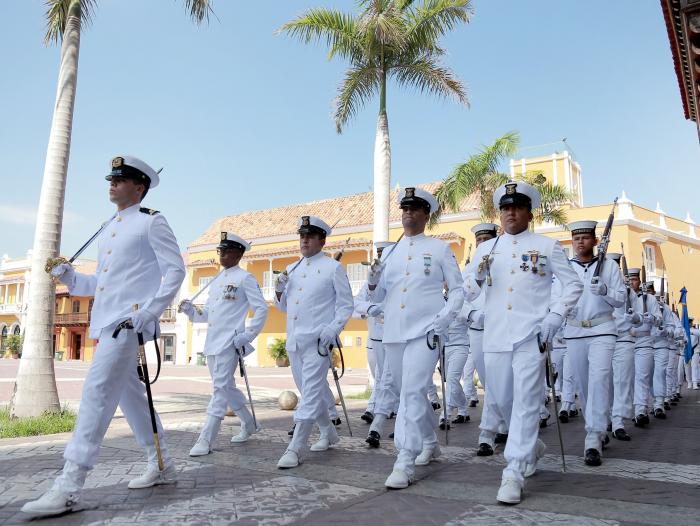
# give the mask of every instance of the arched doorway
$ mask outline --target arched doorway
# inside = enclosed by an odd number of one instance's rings
[[[9,333],[9,330],[7,325],[3,323],[0,329],[0,357],[3,355],[6,350],[6,340]]]

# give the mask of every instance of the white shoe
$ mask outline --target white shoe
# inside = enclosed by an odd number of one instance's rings
[[[62,514],[73,510],[73,506],[79,501],[79,493],[69,493],[56,489],[51,489],[36,500],[25,503],[21,508],[21,512],[37,516],[50,516]]]
[[[287,469],[296,467],[301,464],[301,460],[296,452],[291,450],[286,450],[282,457],[278,460],[277,467],[281,469]]]
[[[247,430],[246,426],[241,426],[241,431],[236,435],[231,438],[230,443],[242,443],[247,442],[250,437],[255,433],[261,430],[261,427],[259,426],[253,431],[251,432]]]
[[[537,463],[544,455],[546,451],[546,446],[543,441],[537,438],[536,447],[536,459],[534,464],[527,463],[524,475],[525,478],[531,477],[536,471]]]
[[[149,464],[144,474],[132,480],[128,483],[128,489],[139,489],[148,488],[156,485],[169,484],[175,483],[177,478],[174,464],[170,463],[163,471],[159,470],[158,466]]]
[[[322,438],[318,441],[311,445],[310,450],[316,452],[324,451],[328,450],[330,446],[335,444],[339,442],[339,438],[336,436],[334,440],[327,438]]]
[[[521,498],[522,486],[517,480],[510,478],[503,479],[497,495],[497,501],[506,504],[517,504],[521,502]]]
[[[692,389],[694,390],[698,390],[699,388],[697,384],[695,384]]]
[[[411,482],[411,479],[405,471],[398,469],[394,469],[388,478],[386,479],[385,484],[386,487],[394,489],[403,489],[409,486]]]
[[[195,444],[191,449],[188,455],[194,457],[207,455],[211,452],[210,445],[209,441],[205,439],[200,437]]]
[[[419,455],[415,458],[414,464],[418,466],[423,466],[427,465],[432,461],[437,459],[441,454],[440,446],[436,444],[434,447],[423,449]]]

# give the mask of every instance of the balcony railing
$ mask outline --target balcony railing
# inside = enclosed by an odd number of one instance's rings
[[[0,304],[0,313],[7,314],[15,314],[20,313],[22,309],[22,304],[11,303],[9,304]]]
[[[164,310],[164,311],[160,318],[161,323],[162,322],[175,322],[176,320],[177,309],[173,307],[169,307]]]
[[[86,312],[84,313],[74,313],[56,314],[54,324],[60,326],[87,325],[90,321],[90,314]]]

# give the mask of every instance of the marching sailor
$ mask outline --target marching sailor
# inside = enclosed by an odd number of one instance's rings
[[[185,276],[185,266],[175,237],[163,214],[139,205],[147,193],[159,183],[158,173],[142,160],[129,156],[119,156],[112,159],[112,171],[105,177],[109,182],[109,200],[116,205],[116,212],[97,238],[98,260],[95,275],[77,274],[69,263],[60,263],[51,269],[51,275],[67,286],[72,296],[94,296],[89,332],[91,338],[99,340],[84,384],[79,411],[73,435],[64,452],[65,466],[50,490],[39,499],[25,504],[22,511],[36,515],[55,515],[71,510],[80,497],[87,473],[94,467],[104,437],[117,407],[122,409],[139,445],[146,451],[147,468],[144,474],[130,481],[129,488],[144,488],[175,481],[175,468],[164,439],[160,419],[155,414],[164,469],[158,467],[155,441],[145,387],[137,373],[138,333],[143,333],[147,339],[154,339],[159,335],[158,320],[175,296]],[[115,339],[113,333],[119,324],[130,319],[134,330],[122,330]]]
[[[292,441],[276,465],[280,468],[293,468],[300,464],[305,454],[314,422],[320,427],[321,439],[311,447],[311,451],[323,451],[339,440],[336,430],[329,416],[329,400],[333,397],[327,379],[327,373],[330,365],[329,354],[331,346],[335,346],[338,337],[353,312],[352,292],[346,272],[340,263],[322,252],[327,236],[331,234],[332,229],[327,223],[315,216],[302,216],[298,222],[302,259],[288,266],[286,270],[278,276],[275,288],[275,303],[279,309],[287,314],[287,334],[286,347],[292,367],[298,368],[301,384],[297,383],[302,395],[294,415],[295,427]]]
[[[656,419],[666,419],[666,414],[664,408],[664,403],[666,396],[666,378],[669,355],[668,352],[669,342],[669,338],[673,338],[676,328],[671,310],[659,293],[655,293],[661,316],[658,324],[652,331],[652,336],[654,337],[652,389],[653,399],[653,414]],[[654,284],[650,283],[648,289],[650,292],[654,291]]]
[[[513,504],[520,502],[525,472],[534,473],[536,462],[544,453],[544,443],[538,440],[539,409],[544,379],[544,356],[538,343],[550,342],[566,316],[576,303],[582,291],[582,285],[559,243],[553,239],[532,233],[528,227],[533,218],[532,209],[540,206],[540,193],[528,183],[512,181],[498,188],[493,197],[494,206],[499,209],[503,234],[478,246],[473,262],[466,272],[465,286],[468,300],[474,300],[484,289],[484,353],[487,383],[485,405],[509,423],[509,433],[504,454],[507,463],[497,497],[498,502]],[[550,305],[553,273],[562,284],[562,292],[558,300]],[[498,429],[488,429],[482,418],[482,436],[493,441]]]
[[[207,409],[207,420],[197,441],[190,451],[190,456],[200,456],[209,454],[228,406],[234,410],[241,420],[241,432],[231,439],[231,443],[243,443],[257,431],[252,414],[246,406],[246,396],[235,386],[234,373],[240,360],[254,350],[250,343],[257,337],[267,318],[268,306],[253,275],[237,266],[245,252],[250,249],[250,244],[233,233],[222,232],[217,251],[223,270],[209,286],[209,295],[204,309],[200,309],[187,300],[182,301],[179,308],[195,323],[208,322],[208,327],[204,350],[213,385],[213,393]],[[249,310],[253,310],[254,314],[247,327],[246,320]]]
[[[624,304],[615,308],[614,315],[617,332],[617,336],[612,359],[611,407],[611,425],[614,439],[630,442],[631,438],[624,428],[624,419],[631,420],[634,416],[633,396],[634,380],[634,347],[635,339],[631,332],[633,328],[638,327],[642,324],[642,318],[640,314],[634,312],[634,306],[638,298],[629,285],[625,283],[626,287]],[[608,253],[608,258],[619,264],[621,257],[620,253]]]
[[[658,304],[653,294],[646,293],[646,283],[643,289],[640,277],[640,268],[629,268],[629,281],[634,292],[638,297],[634,305],[634,312],[642,316],[642,324],[638,327],[634,327],[629,331],[635,339],[634,347],[635,363],[634,405],[635,413],[634,423],[635,427],[642,427],[649,424],[648,409],[647,405],[651,391],[652,383],[652,372],[654,365],[654,338],[651,334],[651,330],[658,322],[661,316]]]
[[[697,348],[700,341],[700,330],[693,324],[694,318],[689,318],[690,327],[691,345],[693,353],[690,364],[691,365],[689,375],[686,371],[686,377],[688,384],[688,388],[696,390],[700,388],[700,350]],[[682,386],[682,380],[678,383]],[[682,361],[686,361],[684,357]]]
[[[584,285],[584,290],[574,310],[567,319],[563,334],[567,344],[567,355],[573,367],[575,389],[578,394],[585,422],[586,435],[584,449],[584,460],[587,465],[596,466],[602,464],[601,455],[603,441],[609,440],[606,434],[610,404],[610,387],[613,355],[618,333],[613,314],[614,309],[623,305],[626,292],[619,267],[612,260],[603,265],[597,280],[593,279],[594,271],[599,263],[598,257],[593,255],[597,240],[595,232],[597,221],[577,221],[569,225],[575,257],[571,261],[577,274]]]
[[[448,328],[448,337],[444,346],[445,352],[446,401],[448,419],[456,412],[456,416],[451,423],[458,424],[470,421],[470,416],[468,410],[468,401],[466,397],[460,380],[463,374],[469,351],[468,327],[469,323],[468,318],[469,310],[465,311],[464,305]],[[445,421],[441,413],[439,425],[440,429],[450,428],[450,423]],[[450,291],[446,290],[446,301],[449,297]]]
[[[435,431],[436,416],[428,399],[428,390],[441,351],[439,340],[445,339],[450,324],[463,304],[462,278],[454,255],[447,244],[440,240],[425,235],[424,231],[430,215],[437,207],[437,202],[433,195],[423,189],[408,187],[399,192],[399,203],[402,210],[403,238],[390,250],[385,251],[381,260],[374,261],[367,280],[371,301],[384,304],[385,320],[383,340],[387,361],[395,388],[401,394],[395,428],[395,444],[399,453],[392,472],[385,482],[386,487],[398,489],[407,487],[413,479],[414,464],[427,464],[440,454]],[[451,293],[446,303],[443,296],[443,287],[446,282]]]

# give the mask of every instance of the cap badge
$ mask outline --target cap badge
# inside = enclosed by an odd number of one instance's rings
[[[227,232],[221,232],[221,241],[226,241],[227,239]]]
[[[310,227],[310,217],[308,216],[302,216],[302,226],[308,227],[309,225]]]
[[[124,163],[124,159],[121,157],[114,157],[112,161],[112,168],[118,168],[122,167]]]
[[[517,183],[509,183],[505,185],[506,189],[506,195],[512,195],[516,193],[516,191]]]
[[[405,189],[405,197],[408,198],[414,198],[415,196],[415,188],[411,187]]]

